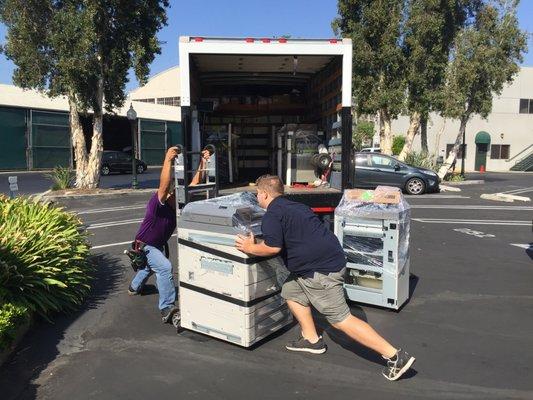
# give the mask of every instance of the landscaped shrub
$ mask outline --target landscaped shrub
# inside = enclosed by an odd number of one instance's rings
[[[0,297],[9,302],[19,304],[46,317],[51,312],[74,310],[83,300],[90,288],[89,284],[92,268],[88,260],[89,246],[86,233],[82,229],[80,220],[75,216],[53,206],[45,205],[29,199],[17,198],[12,200],[0,195]]]
[[[393,141],[392,148],[393,155],[399,155],[401,152],[405,144],[405,136],[399,135],[393,137]]]
[[[71,168],[56,166],[52,172],[46,175],[52,182],[51,190],[62,190],[72,188],[73,186],[75,176],[74,172]]]
[[[5,303],[0,306],[0,352],[8,347],[9,347],[15,338],[18,330],[22,325],[28,322],[29,318],[29,314],[26,307],[9,303]]]
[[[404,162],[409,165],[413,166],[432,170],[436,170],[436,165],[432,156],[424,152],[420,152],[412,151],[406,155]]]

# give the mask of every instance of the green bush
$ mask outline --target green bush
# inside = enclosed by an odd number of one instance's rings
[[[465,178],[461,175],[458,173],[449,173],[451,174],[447,174],[444,179],[445,181],[454,182],[460,182],[465,180]]]
[[[373,139],[374,133],[374,123],[370,121],[361,120],[356,123],[353,130],[352,137],[352,142],[356,150],[360,150],[362,147],[364,142],[366,142]]]
[[[5,303],[0,306],[0,352],[8,347],[9,347],[15,338],[19,327],[28,322],[29,318],[28,308],[10,303]]]
[[[62,190],[72,188],[73,186],[75,176],[74,171],[68,167],[64,167],[56,166],[51,173],[46,175],[52,182],[51,190]]]
[[[406,155],[404,162],[409,165],[413,166],[432,170],[436,170],[437,168],[433,157],[425,152],[420,152],[412,151]]]
[[[403,148],[405,143],[405,136],[397,135],[399,136],[394,136],[393,139],[392,149],[393,155],[399,155]]]
[[[45,205],[29,199],[22,198],[10,199],[0,195],[0,299],[19,304],[46,317],[53,312],[73,310],[80,304],[90,288],[89,283],[92,267],[88,261],[89,247],[86,234],[81,227],[81,221],[75,216],[53,206]]]

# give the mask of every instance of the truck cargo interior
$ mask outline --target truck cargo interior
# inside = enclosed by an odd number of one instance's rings
[[[247,185],[261,175],[269,173],[280,175],[287,184],[306,184],[320,178],[309,162],[311,155],[317,152],[318,145],[327,143],[335,134],[335,123],[340,120],[342,77],[342,56],[322,55],[189,54],[191,104],[197,112],[192,119],[191,140],[202,140],[197,145],[215,144],[218,152],[218,168],[221,187]],[[292,162],[287,157],[287,150],[299,155]]]

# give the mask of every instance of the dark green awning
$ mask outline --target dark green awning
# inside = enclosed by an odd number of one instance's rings
[[[475,141],[476,144],[489,144],[491,143],[491,139],[490,134],[484,131],[481,131],[476,134]]]

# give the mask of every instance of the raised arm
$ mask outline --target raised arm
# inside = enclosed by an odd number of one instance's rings
[[[165,202],[169,194],[173,177],[172,174],[172,164],[173,160],[177,157],[178,153],[178,147],[170,147],[167,151],[163,164],[160,177],[160,182],[158,190],[158,198],[161,204]]]
[[[201,157],[199,165],[197,170],[190,183],[191,186],[197,185],[204,182],[205,180],[205,170],[207,167],[207,160],[208,162],[210,156],[209,151],[205,150],[204,149],[201,153]]]

